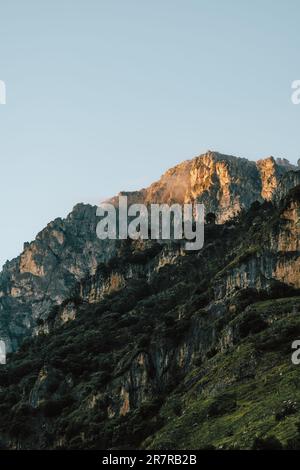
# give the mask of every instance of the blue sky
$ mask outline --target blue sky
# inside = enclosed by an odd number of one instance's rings
[[[122,190],[136,189],[148,185],[172,165],[210,149],[245,157],[253,160],[270,155],[289,158],[294,163],[300,156],[300,107],[291,103],[291,82],[300,78],[299,46],[300,42],[300,2],[296,0],[185,0],[44,0],[10,0],[0,4],[0,79],[7,83],[7,104],[0,106],[0,198],[1,221],[0,242],[0,264],[20,253],[24,241],[29,241],[51,220],[58,216],[65,216],[77,202],[97,202]]]

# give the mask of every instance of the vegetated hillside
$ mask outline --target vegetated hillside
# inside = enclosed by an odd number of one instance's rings
[[[114,240],[99,240],[96,235],[96,227],[99,219],[96,215],[96,207],[78,203],[66,219],[57,218],[43,229],[32,242],[24,244],[24,250],[16,259],[6,262],[0,275],[0,339],[4,340],[8,351],[16,351],[26,337],[36,334],[39,323],[46,320],[55,305],[62,303],[71,296],[78,283],[88,276],[94,274],[99,263],[106,262],[116,255],[116,244]],[[128,203],[136,202],[148,204],[153,203],[181,203],[196,202],[203,203],[207,213],[214,212],[219,223],[223,223],[235,216],[243,209],[248,209],[254,201],[266,201],[280,199],[286,195],[288,190],[300,183],[300,171],[285,160],[276,160],[272,157],[255,162],[246,159],[221,154],[217,152],[208,152],[202,155],[171,168],[156,182],[145,189],[128,194]]]
[[[237,218],[222,225],[206,225],[204,248],[198,252],[183,252],[180,244],[139,243],[127,240],[119,244],[117,256],[105,264],[100,264],[93,276],[88,276],[75,287],[72,297],[53,309],[48,319],[39,322],[40,335],[25,341],[20,350],[9,357],[8,365],[0,367],[0,434],[3,447],[45,449],[70,448],[81,449],[145,448],[164,449],[234,448],[300,448],[300,368],[291,363],[291,343],[300,337],[299,215],[300,211],[300,187],[295,187],[276,208],[271,202],[255,203]]]

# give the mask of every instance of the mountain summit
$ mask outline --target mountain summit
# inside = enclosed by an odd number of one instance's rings
[[[60,305],[75,292],[78,285],[84,278],[95,273],[99,263],[108,262],[117,252],[118,242],[111,240],[101,241],[96,236],[96,207],[79,203],[65,219],[56,219],[40,232],[34,241],[24,244],[24,250],[18,258],[6,263],[0,276],[0,338],[5,340],[8,351],[16,350],[25,338],[40,331],[39,325],[53,313],[53,309]],[[255,162],[245,159],[209,151],[205,154],[184,162],[170,169],[156,182],[147,188],[139,191],[119,193],[128,196],[128,203],[185,203],[197,201],[204,204],[206,212],[214,212],[218,223],[223,223],[239,214],[241,210],[249,208],[254,201],[270,201],[275,198],[278,190],[280,190],[279,198],[283,198],[289,189],[300,183],[300,172],[291,170],[291,165],[282,160],[278,161],[271,157]],[[112,198],[112,202],[117,203],[117,198]]]
[[[291,359],[291,346],[300,336],[300,173],[271,157],[255,162],[209,152],[204,155],[178,165],[165,173],[160,180],[146,189],[128,194],[130,202],[203,202],[207,210],[216,212],[219,223],[206,223],[203,249],[193,252],[184,251],[179,240],[99,240],[96,236],[96,207],[78,204],[65,220],[57,219],[40,232],[33,242],[25,244],[21,255],[5,265],[0,277],[0,339],[5,341],[8,352],[7,364],[0,367],[0,448],[19,449],[118,449],[148,448],[159,450],[214,448],[246,449],[253,448],[300,448],[299,372]]]
[[[275,160],[272,156],[255,162],[246,159],[228,155],[224,155],[217,152],[209,151],[204,154],[183,162],[166,171],[159,180],[148,187],[139,191],[129,192],[121,192],[120,195],[127,195],[129,204],[138,202],[147,204],[156,203],[178,203],[182,204],[196,201],[205,205],[206,211],[215,213],[218,223],[222,223],[235,216],[243,209],[248,209],[253,201],[271,200],[283,175],[292,170],[297,171],[298,168],[290,164],[287,160],[281,159]],[[110,201],[117,203],[117,197]]]

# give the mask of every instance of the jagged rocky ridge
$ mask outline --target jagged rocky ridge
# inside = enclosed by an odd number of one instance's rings
[[[291,343],[300,336],[300,267],[299,263],[300,239],[300,186],[291,187],[298,177],[298,173],[286,174],[278,186],[283,199],[275,195],[272,201],[254,202],[251,207],[223,224],[206,226],[204,248],[200,252],[188,253],[183,251],[180,243],[133,242],[128,240],[113,246],[108,257],[93,264],[86,274],[82,271],[63,300],[59,299],[36,324],[37,337],[25,341],[18,353],[12,355],[7,366],[0,369],[1,436],[3,445],[12,448],[111,448],[146,447],[162,449],[207,447],[250,448],[256,439],[274,435],[286,446],[295,447],[300,444],[296,426],[300,416],[299,372],[290,360]]]
[[[5,340],[8,352],[16,350],[25,338],[39,331],[39,324],[47,319],[55,306],[59,306],[64,300],[73,295],[79,282],[88,275],[93,275],[99,263],[107,261],[115,255],[118,243],[111,241],[102,241],[96,238],[96,207],[78,204],[65,220],[56,219],[37,235],[35,241],[24,244],[24,250],[18,258],[6,263],[0,276],[0,338]],[[281,199],[300,179],[300,172],[284,160],[277,161],[272,157],[255,162],[214,152],[208,152],[203,155],[182,163],[167,171],[160,180],[146,189],[131,193],[121,193],[128,195],[129,205],[133,202],[156,203],[191,202],[198,201],[204,203],[207,212],[215,212],[218,222],[222,223],[237,215],[242,209],[249,208],[253,201]]]
[[[172,242],[166,245],[125,241],[119,246],[116,257],[98,266],[95,273],[80,282],[73,297],[62,303],[40,327],[46,333],[25,342],[18,353],[12,354],[6,367],[0,369],[1,436],[3,445],[12,448],[97,448],[148,447],[164,449],[213,446],[250,447],[256,435],[268,434],[266,428],[276,434],[277,422],[288,418],[289,425],[284,440],[297,435],[296,420],[300,413],[297,403],[287,407],[285,402],[298,400],[298,372],[290,363],[290,344],[300,333],[299,309],[300,305],[299,275],[283,281],[281,275],[276,276],[277,263],[285,270],[281,256],[284,247],[288,272],[299,272],[299,235],[300,187],[296,187],[276,208],[269,202],[255,204],[238,218],[225,224],[206,226],[206,243],[202,251],[192,254],[182,252],[180,245]],[[268,261],[260,262],[265,256],[274,258],[272,277]],[[248,413],[242,412],[246,392]],[[246,437],[241,429],[249,427]]]
[[[147,204],[156,203],[188,203],[197,201],[204,204],[207,212],[215,213],[218,223],[222,223],[235,216],[244,208],[249,208],[252,202],[256,200],[260,201],[273,199],[282,176],[290,172],[297,174],[297,167],[290,164],[285,160],[271,157],[254,162],[243,158],[239,158],[209,151],[205,154],[182,163],[168,170],[160,179],[148,188],[133,192],[123,192],[119,194],[128,196],[128,203],[142,202]],[[117,204],[117,197],[111,200]],[[285,183],[282,183],[284,190]]]

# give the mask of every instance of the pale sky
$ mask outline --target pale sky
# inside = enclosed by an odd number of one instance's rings
[[[5,81],[7,89],[7,105],[0,105],[0,209],[1,213],[0,250],[0,264],[18,255],[25,241],[31,241],[48,222],[58,216],[65,216],[78,201],[96,203],[123,190],[139,189],[157,179],[167,168],[210,149],[255,160],[271,155],[288,158],[295,163],[300,156],[300,107],[291,103],[291,83],[300,77],[299,47],[300,41],[300,0],[185,0],[25,0],[1,0],[0,5],[0,80]]]

